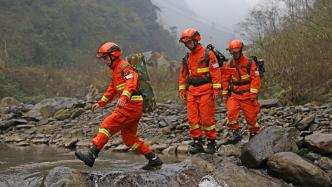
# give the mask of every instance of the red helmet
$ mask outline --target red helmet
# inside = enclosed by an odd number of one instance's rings
[[[185,30],[181,35],[179,42],[185,43],[191,40],[195,40],[200,41],[201,39],[201,37],[199,33],[196,29],[190,28],[189,28]]]
[[[119,57],[121,55],[121,51],[120,47],[116,44],[112,42],[107,42],[103,44],[99,47],[96,57],[96,58],[100,58],[104,57],[108,55],[113,55],[111,56]]]
[[[239,39],[234,39],[236,40],[232,40],[229,44],[229,47],[226,49],[229,50],[231,52],[238,52],[242,50],[244,46],[243,42]]]

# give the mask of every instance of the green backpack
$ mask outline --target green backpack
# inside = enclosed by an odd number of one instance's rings
[[[127,56],[127,60],[129,63],[138,74],[139,78],[138,83],[139,81],[139,88],[138,92],[142,95],[144,102],[144,112],[149,113],[147,112],[152,112],[156,107],[156,103],[154,93],[151,85],[150,80],[147,69],[144,55],[141,53],[138,53]],[[124,67],[121,67],[121,71],[122,77],[124,73],[123,71],[126,66],[122,66]]]

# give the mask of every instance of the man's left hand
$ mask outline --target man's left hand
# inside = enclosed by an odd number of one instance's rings
[[[221,98],[219,94],[214,94],[213,96],[214,100],[217,104],[221,102]]]
[[[125,104],[125,101],[121,100],[123,99],[118,99],[117,104],[116,106],[120,108],[123,108]]]

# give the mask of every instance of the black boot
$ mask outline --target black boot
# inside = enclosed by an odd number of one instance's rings
[[[86,164],[87,166],[92,167],[96,158],[98,157],[99,150],[97,149],[95,145],[92,145],[90,149],[87,151],[83,152],[77,151],[75,152],[75,156]]]
[[[151,154],[145,155],[146,159],[148,159],[148,163],[144,166],[141,168],[144,170],[151,170],[160,169],[163,163],[159,157],[155,154],[153,152],[149,153]]]
[[[214,154],[216,150],[216,143],[214,139],[208,139],[207,147],[205,151],[206,153],[210,154]]]
[[[203,153],[205,152],[203,147],[201,138],[194,138],[193,143],[192,142],[191,147],[189,151],[191,155],[192,154]]]
[[[231,135],[228,139],[227,142],[229,144],[235,144],[239,142],[239,140],[240,142],[242,138],[238,130],[234,130],[236,131],[232,131]]]

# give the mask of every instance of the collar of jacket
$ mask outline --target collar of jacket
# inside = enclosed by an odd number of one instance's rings
[[[235,65],[239,65],[242,63],[240,62],[244,62],[242,61],[246,58],[244,54],[243,54],[239,60],[235,60],[234,58],[234,63]]]
[[[120,57],[119,58],[115,60],[112,64],[111,69],[114,71],[116,67],[121,63],[119,62],[123,59]]]
[[[195,48],[193,51],[190,51],[194,54],[195,54],[200,51],[203,47],[202,48],[202,44],[198,43],[200,44],[197,44],[196,50]]]

